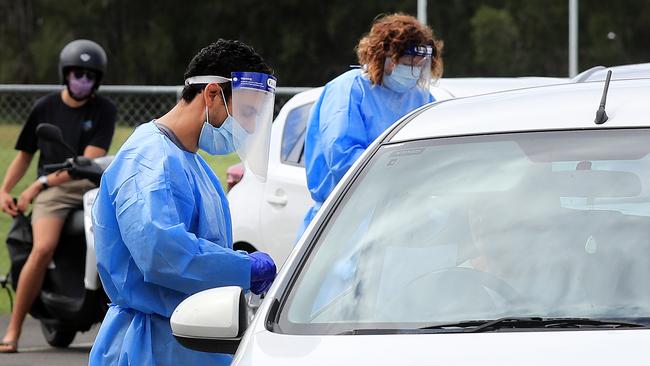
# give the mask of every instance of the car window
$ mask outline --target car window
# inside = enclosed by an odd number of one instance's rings
[[[345,195],[300,270],[280,312],[279,329],[292,334],[335,334],[353,329],[397,328],[414,329],[431,324],[510,317],[579,317],[650,319],[650,226],[650,131],[645,129],[537,132],[443,138],[382,146]]]
[[[308,103],[292,110],[288,113],[282,137],[281,158],[283,162],[304,166],[304,144],[307,121],[311,107],[314,103]]]

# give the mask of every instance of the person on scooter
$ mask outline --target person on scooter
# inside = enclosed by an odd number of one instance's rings
[[[228,365],[232,359],[230,355],[199,352],[183,348],[173,337],[170,322],[171,314],[181,301],[197,292],[218,286],[238,286],[257,294],[265,292],[276,276],[276,265],[266,253],[248,253],[233,250],[231,220],[227,199],[218,179],[207,163],[198,153],[199,148],[214,156],[236,152],[257,176],[265,176],[276,82],[271,69],[251,47],[241,42],[221,39],[200,51],[191,61],[184,76],[185,84],[180,101],[162,117],[139,126],[121,148],[103,176],[93,209],[93,223],[98,272],[111,303],[89,356],[89,365]]]
[[[114,133],[116,118],[116,107],[110,100],[95,93],[106,71],[107,57],[102,47],[93,41],[80,39],[70,42],[61,50],[59,61],[60,80],[66,87],[60,91],[43,97],[36,101],[20,134],[15,147],[18,152],[8,169],[0,190],[0,203],[2,211],[12,216],[27,212],[28,206],[32,202],[32,214],[33,248],[21,272],[14,307],[6,333],[0,344],[0,353],[16,353],[24,319],[41,287],[46,269],[57,246],[64,222],[70,212],[81,207],[83,194],[94,186],[89,180],[73,180],[67,172],[45,174],[44,165],[63,162],[74,155],[58,145],[38,138],[35,131],[37,126],[42,123],[54,124],[61,129],[64,141],[80,155],[90,158],[104,156],[107,152]],[[38,149],[40,153],[38,164],[38,178],[22,192],[15,203],[10,192],[24,175]]]

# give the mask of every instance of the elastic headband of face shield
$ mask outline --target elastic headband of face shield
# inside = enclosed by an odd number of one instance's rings
[[[408,55],[413,56],[428,57],[432,57],[433,55],[433,48],[434,47],[426,45],[428,46],[415,46],[407,48],[403,53],[404,56]]]
[[[212,75],[202,75],[190,77],[185,80],[185,86],[198,84],[202,84],[217,83],[217,84],[230,82],[233,79],[220,76]]]

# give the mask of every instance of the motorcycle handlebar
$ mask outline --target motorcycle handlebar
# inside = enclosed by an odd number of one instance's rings
[[[67,161],[63,163],[47,164],[44,165],[43,168],[47,173],[51,173],[57,171],[70,168],[72,166],[71,162],[68,160]]]
[[[68,159],[62,163],[44,165],[43,168],[47,174],[58,171],[64,170],[69,172],[70,176],[74,179],[88,179],[94,183],[99,185],[103,171],[105,170],[112,160],[112,156],[108,156],[92,159],[82,156],[76,156],[78,157]]]

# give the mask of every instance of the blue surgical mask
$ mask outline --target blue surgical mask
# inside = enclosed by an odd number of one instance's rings
[[[228,112],[226,101],[222,91],[222,96],[228,117],[224,121],[220,127],[215,127],[210,124],[207,105],[205,110],[206,118],[199,136],[198,147],[211,155],[226,155],[236,151],[233,135],[233,125],[237,123],[233,116]]]
[[[408,65],[398,64],[393,70],[390,75],[384,75],[383,80],[383,85],[392,90],[398,93],[403,93],[415,87],[420,77],[421,69],[417,67]]]
[[[232,117],[228,116],[220,128],[215,127],[207,122],[204,122],[199,138],[198,147],[211,155],[226,155],[235,151],[232,132]]]

